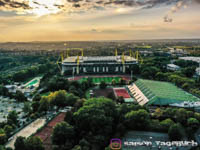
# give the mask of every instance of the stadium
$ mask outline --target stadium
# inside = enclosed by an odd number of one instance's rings
[[[117,74],[123,73],[121,74],[126,73],[127,69],[128,69],[132,66],[138,64],[139,54],[137,51],[135,57],[131,57],[133,56],[131,50],[130,52],[130,56],[122,54],[123,55],[118,56],[117,53],[118,52],[115,52],[115,56],[83,56],[83,54],[82,52],[82,56],[74,56],[63,58],[61,65],[62,65],[62,74],[64,73],[71,74],[75,75],[74,74],[78,75],[83,74],[112,74],[119,73]]]
[[[180,104],[186,102],[195,104],[200,102],[200,99],[196,97],[189,93],[188,93],[172,84],[167,82],[162,82],[158,81],[146,80],[140,79],[133,83],[133,84],[128,86],[128,89],[131,94],[137,103],[143,106],[144,105],[150,105],[165,106],[173,104]]]

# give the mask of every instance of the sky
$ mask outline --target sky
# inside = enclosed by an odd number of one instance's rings
[[[196,38],[200,38],[200,0],[0,0],[0,42],[18,42],[41,41],[84,41],[107,40],[127,40],[150,39],[175,39]]]

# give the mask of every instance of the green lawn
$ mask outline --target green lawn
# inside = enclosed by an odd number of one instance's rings
[[[37,83],[39,81],[36,79],[34,80],[27,85],[27,86],[31,86]]]
[[[113,79],[117,82],[121,81],[120,80],[120,77],[92,77],[92,79],[93,83],[98,84],[96,83],[101,83],[101,81],[105,81],[107,83],[111,83]],[[79,81],[81,82],[86,81],[87,81],[88,78],[81,78]]]

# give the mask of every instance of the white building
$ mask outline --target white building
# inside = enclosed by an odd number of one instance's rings
[[[199,63],[200,63],[200,57],[179,57],[179,59],[189,61],[193,61]]]
[[[180,70],[180,67],[174,64],[167,64],[167,69],[172,71],[176,71]]]
[[[200,76],[200,67],[198,68],[196,68],[196,75],[199,76]]]

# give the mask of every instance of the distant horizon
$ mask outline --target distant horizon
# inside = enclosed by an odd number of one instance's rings
[[[54,40],[50,41],[46,40],[41,41],[37,40],[39,41],[9,41],[1,42],[0,40],[0,43],[30,43],[45,42],[108,42],[117,41],[115,42],[120,41],[154,41],[159,40],[157,41],[162,40],[200,40],[200,36],[199,38],[176,38],[170,39],[171,38],[166,39],[168,38],[164,39],[166,38],[161,39],[163,38],[157,39],[143,39],[127,40],[62,40],[52,41]]]

